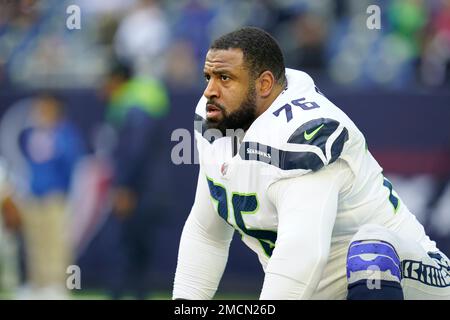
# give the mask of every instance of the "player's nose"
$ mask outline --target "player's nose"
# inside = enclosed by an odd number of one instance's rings
[[[204,91],[204,96],[209,100],[215,98],[219,98],[219,89],[216,82],[211,78],[208,82],[207,86]]]

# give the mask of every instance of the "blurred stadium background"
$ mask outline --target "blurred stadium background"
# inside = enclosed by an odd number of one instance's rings
[[[251,25],[263,28],[275,36],[284,51],[287,66],[307,71],[315,80],[320,90],[349,115],[365,134],[371,151],[382,165],[396,190],[445,253],[450,253],[450,0],[394,0],[390,1],[342,0],[163,0],[159,1],[147,0],[0,0],[0,136],[1,178],[18,206],[30,196],[30,174],[21,147],[22,131],[29,126],[36,97],[49,92],[57,96],[65,108],[67,118],[78,131],[85,147],[72,176],[63,214],[69,219],[63,230],[70,240],[70,261],[81,268],[81,289],[72,290],[67,298],[116,298],[113,292],[119,282],[126,291],[133,285],[122,278],[121,267],[126,259],[120,234],[124,221],[112,214],[110,165],[115,160],[110,151],[115,140],[128,137],[114,137],[107,125],[108,102],[105,98],[105,82],[115,61],[120,60],[130,67],[134,79],[150,78],[159,80],[159,88],[168,94],[169,112],[159,120],[163,125],[157,136],[166,156],[164,163],[147,163],[158,168],[152,178],[160,189],[168,190],[169,200],[162,206],[154,205],[158,218],[148,219],[134,232],[141,232],[151,248],[141,254],[151,254],[150,267],[142,276],[150,299],[170,299],[180,234],[193,200],[198,166],[193,164],[176,165],[170,161],[170,151],[178,142],[171,140],[171,133],[178,128],[185,128],[192,132],[193,109],[205,86],[202,74],[203,60],[211,40],[242,25]],[[10,299],[55,297],[31,291],[27,268],[26,228],[5,218],[0,233],[0,298]],[[218,292],[218,298],[257,298],[264,277],[256,257],[236,239],[232,244],[228,266]],[[369,14],[365,11],[372,3],[381,7],[381,29],[369,30],[366,24]],[[70,30],[66,25],[70,4],[80,7],[81,29]],[[34,226],[36,232],[46,233],[47,225]],[[53,250],[50,245],[39,250]],[[141,141],[128,141],[139,145]]]

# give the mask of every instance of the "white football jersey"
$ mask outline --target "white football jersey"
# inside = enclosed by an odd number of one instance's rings
[[[313,81],[306,73],[291,69],[285,69],[288,85],[267,110],[254,121],[241,141],[233,136],[213,137],[206,129],[204,123],[206,116],[206,97],[201,98],[196,109],[195,131],[200,163],[200,178],[207,182],[210,195],[209,212],[213,211],[242,235],[242,240],[257,254],[266,273],[271,270],[306,284],[313,283],[308,297],[330,299],[345,298],[346,288],[345,260],[348,246],[353,236],[363,224],[372,223],[397,231],[408,225],[408,230],[401,231],[412,240],[422,242],[431,249],[435,245],[426,236],[422,227],[415,219],[393,189],[391,183],[382,175],[382,169],[368,150],[364,136],[346,114],[332,103],[318,90]],[[277,252],[277,241],[285,241],[280,239],[278,201],[290,201],[282,194],[277,196],[277,191],[271,189],[275,183],[291,178],[308,181],[309,177],[320,173],[325,177],[333,178],[338,169],[345,173],[339,180],[338,194],[335,213],[325,217],[323,221],[316,217],[314,211],[324,205],[312,194],[293,194],[290,199],[303,202],[301,217],[299,232],[305,234],[302,242],[285,247],[292,251]],[[315,271],[298,273],[300,267],[287,264],[289,252],[299,251],[306,262],[309,255],[314,255],[315,244],[323,239],[316,239],[316,226],[330,226],[330,238],[324,239],[323,251],[327,253],[325,266]],[[288,239],[290,230],[285,232]]]

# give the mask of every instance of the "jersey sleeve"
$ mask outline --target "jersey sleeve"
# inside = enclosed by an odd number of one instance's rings
[[[263,139],[270,147],[275,148],[276,155],[270,159],[283,171],[283,178],[296,176],[317,171],[333,163],[339,158],[345,155],[351,140],[354,136],[354,126],[350,119],[336,106],[322,94],[318,90],[310,76],[300,71],[287,70],[289,89],[273,104],[273,108],[267,114],[258,133],[254,135],[254,139]],[[277,128],[277,133],[265,134],[267,127]]]
[[[200,168],[197,186],[196,194],[193,206],[183,229],[179,247],[178,258],[173,290],[173,299],[196,299],[201,300],[212,299],[216,291],[227,262],[229,248],[233,235],[234,229],[219,217],[212,204],[205,174]]]
[[[302,176],[278,181],[269,188],[268,194],[278,213],[278,235],[275,248],[266,268],[266,274],[260,299],[309,299],[317,287],[328,257],[331,244],[332,232],[337,213],[338,199],[339,192],[352,176],[351,170],[344,161],[339,160],[319,171],[306,174]]]
[[[272,165],[268,169],[272,171],[275,180],[301,176],[310,172],[316,172],[340,159],[346,160],[354,171],[358,170],[364,150],[364,137],[350,118],[319,91],[310,77],[303,72],[287,69],[287,74],[289,86],[255,122],[244,138],[244,144],[240,151],[241,158],[245,160],[254,160]]]

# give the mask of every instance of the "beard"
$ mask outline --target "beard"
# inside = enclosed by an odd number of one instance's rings
[[[223,136],[226,136],[226,131],[227,129],[247,131],[256,118],[256,92],[254,86],[250,86],[246,97],[244,101],[240,104],[239,108],[235,111],[230,113],[227,112],[224,106],[214,102],[210,100],[208,100],[207,104],[211,104],[215,106],[221,110],[222,114],[222,119],[218,120],[208,119],[206,121],[206,125],[207,129],[217,129],[221,132]]]

